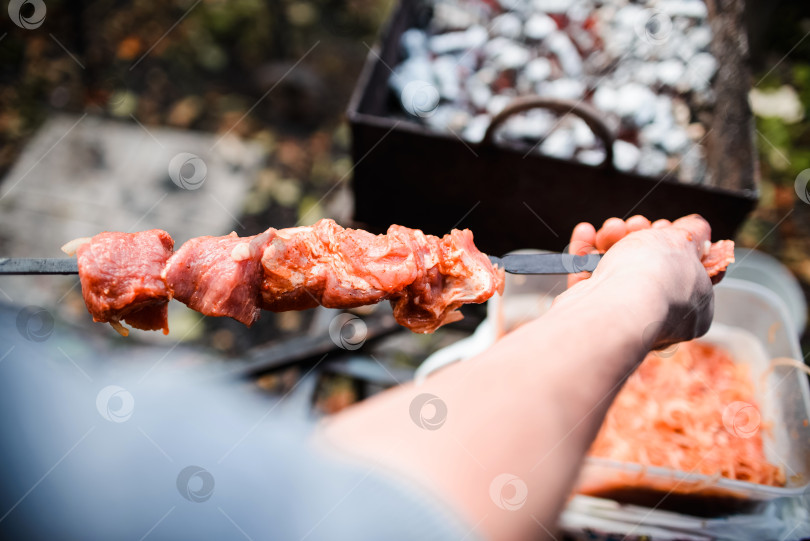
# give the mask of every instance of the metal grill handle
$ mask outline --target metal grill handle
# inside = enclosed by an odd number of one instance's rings
[[[522,96],[514,99],[493,117],[487,130],[481,142],[482,145],[489,145],[493,144],[495,134],[498,129],[509,117],[531,109],[540,108],[548,109],[561,116],[572,114],[582,119],[602,142],[605,148],[605,158],[599,167],[613,168],[613,144],[615,136],[602,119],[603,113],[584,103],[577,101],[537,96]]]

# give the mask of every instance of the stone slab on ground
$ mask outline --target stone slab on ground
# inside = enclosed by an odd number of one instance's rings
[[[232,230],[242,234],[238,218],[264,157],[264,150],[258,145],[212,134],[142,126],[135,122],[128,123],[86,115],[74,116],[59,114],[49,119],[32,139],[0,186],[0,255],[14,257],[64,257],[60,248],[66,241],[108,230],[132,232],[155,228],[168,230],[178,245],[193,236],[226,234]],[[75,289],[76,277],[41,276],[37,277],[4,277],[0,282],[0,299],[20,305],[33,304],[54,308],[63,301],[69,288]],[[204,168],[205,179],[194,189],[184,189],[173,183],[172,174],[182,183],[183,178],[193,183]]]

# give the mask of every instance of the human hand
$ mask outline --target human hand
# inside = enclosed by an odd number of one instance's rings
[[[630,297],[630,293],[643,292],[638,298],[643,302],[663,305],[666,316],[645,332],[652,348],[659,348],[704,334],[710,325],[713,313],[713,295],[711,284],[720,280],[728,263],[733,262],[733,242],[727,241],[710,244],[710,225],[699,215],[691,215],[672,222],[661,220],[652,223],[643,216],[634,216],[625,221],[618,218],[609,218],[598,231],[590,223],[579,223],[572,233],[569,253],[580,255],[591,253],[606,253],[593,273],[581,273],[569,275],[569,287],[574,295],[576,289],[584,288],[583,281],[595,281],[586,287],[590,289],[600,284],[609,284],[616,296]]]

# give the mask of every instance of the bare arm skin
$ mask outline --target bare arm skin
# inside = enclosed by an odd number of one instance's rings
[[[500,540],[542,539],[555,529],[556,518],[567,500],[584,456],[597,433],[611,401],[625,380],[650,349],[701,335],[708,329],[713,309],[711,283],[699,259],[710,234],[709,225],[699,217],[690,217],[637,231],[615,234],[608,252],[591,278],[580,277],[544,316],[512,332],[476,358],[444,369],[419,386],[411,384],[383,393],[336,416],[324,428],[324,437],[350,453],[423,484],[456,509],[480,536]],[[436,396],[446,407],[446,420],[439,427],[422,428],[411,419],[410,408],[415,398],[426,392]],[[573,233],[593,244],[606,235],[582,224]],[[493,481],[503,473],[520,478],[516,483],[490,495]],[[525,486],[525,502],[515,490]],[[424,416],[430,420],[434,413],[424,410]]]

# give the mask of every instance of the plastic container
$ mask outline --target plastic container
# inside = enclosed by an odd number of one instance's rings
[[[799,282],[790,270],[773,257],[760,251],[739,247],[735,248],[735,263],[728,270],[726,277],[749,281],[764,286],[774,292],[784,303],[787,308],[795,327],[797,336],[801,335],[807,323],[807,304]]]
[[[755,510],[760,503],[779,498],[802,495],[810,485],[810,391],[806,375],[793,367],[777,366],[763,379],[772,359],[780,357],[802,359],[793,323],[784,304],[778,296],[763,286],[742,280],[726,279],[715,288],[715,315],[711,330],[703,339],[719,344],[728,350],[736,362],[747,363],[756,387],[761,419],[766,456],[773,463],[783,467],[786,477],[786,486],[777,487],[663,468],[590,457],[586,459],[577,484],[578,492],[635,504],[674,510],[692,515],[706,516]],[[489,345],[497,335],[545,312],[557,294],[564,290],[566,277],[562,276],[508,276],[504,297],[490,301],[487,319],[474,337],[457,343],[431,356],[417,372],[419,378],[442,365],[475,355]]]

